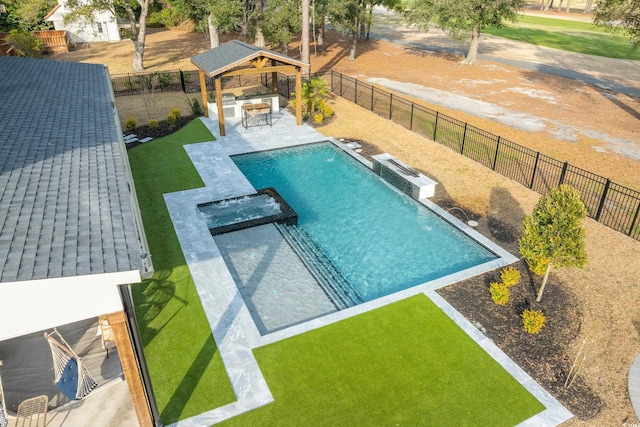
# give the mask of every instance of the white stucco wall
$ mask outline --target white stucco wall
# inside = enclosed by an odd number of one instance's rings
[[[3,283],[0,283],[0,341],[38,331],[104,314],[124,310],[117,285],[141,282],[139,271],[129,271],[94,275]]]

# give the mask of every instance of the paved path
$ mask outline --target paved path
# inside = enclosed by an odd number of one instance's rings
[[[586,55],[514,41],[498,37],[482,34],[478,51],[478,58],[543,73],[550,74],[581,81],[594,86],[640,98],[640,61],[614,59],[590,55]],[[433,28],[426,33],[405,26],[400,16],[377,6],[374,10],[374,23],[371,34],[372,38],[432,51],[466,55],[469,43],[452,40],[443,31]]]

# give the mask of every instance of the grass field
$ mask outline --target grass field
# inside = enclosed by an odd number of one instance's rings
[[[232,419],[222,424],[233,426],[374,426],[420,425],[447,426],[513,426],[541,411],[545,408],[432,302],[421,294],[352,318],[254,350],[257,359],[275,399],[273,403]]]
[[[508,23],[506,27],[501,29],[487,28],[481,30],[485,33],[518,41],[579,53],[621,59],[640,60],[640,49],[633,48],[626,37],[605,32],[602,28],[595,26],[591,23],[524,15],[520,15],[516,23]]]
[[[133,292],[136,314],[156,399],[163,423],[168,424],[235,401],[235,397],[227,376],[176,235],[162,194],[204,186],[183,148],[185,144],[212,140],[213,137],[200,120],[194,120],[178,131],[168,136],[134,148],[128,151],[147,238],[153,258],[155,273],[153,278],[133,287]]]

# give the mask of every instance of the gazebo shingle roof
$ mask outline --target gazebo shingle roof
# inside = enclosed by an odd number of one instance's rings
[[[120,144],[107,68],[97,65],[24,58],[0,57],[0,186],[0,282],[5,282],[137,270],[143,271],[141,248],[129,194],[125,154]]]
[[[285,55],[263,48],[258,47],[238,40],[231,40],[229,42],[200,54],[191,57],[192,62],[209,77],[217,75],[239,66],[248,61],[260,56],[266,56],[283,62],[287,64],[291,64],[306,68],[309,65],[301,61],[296,60]]]

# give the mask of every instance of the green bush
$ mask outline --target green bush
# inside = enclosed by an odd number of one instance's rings
[[[546,319],[542,311],[537,310],[525,309],[521,315],[523,321],[523,325],[526,332],[530,334],[537,334],[545,324]]]
[[[190,107],[192,114],[197,117],[203,116],[203,110],[201,105],[198,99],[196,98],[189,98],[187,101]]]
[[[6,38],[6,42],[13,47],[15,52],[18,56],[34,58],[40,58],[44,51],[45,46],[43,40],[28,32],[17,30],[15,29],[10,31],[9,35]]]
[[[181,112],[180,110],[176,108],[172,108],[169,114],[173,115],[176,119],[176,120],[180,118],[181,116]]]
[[[320,111],[324,116],[326,118],[333,116],[334,112],[332,108],[329,106],[323,101],[321,101],[318,106],[318,111]]]
[[[495,304],[500,305],[504,305],[508,302],[510,297],[510,293],[508,287],[501,283],[493,282],[490,285],[489,291],[492,299]]]
[[[169,113],[166,118],[166,121],[169,127],[172,128],[176,126],[178,121],[178,118],[174,115],[171,113]]]
[[[137,120],[134,118],[130,118],[132,117],[125,119],[125,129],[129,131],[131,131],[137,127]]]
[[[148,125],[151,130],[156,130],[159,128],[159,124],[158,120],[152,119],[150,121],[149,119]]]
[[[502,282],[505,286],[510,287],[515,285],[519,283],[521,277],[519,270],[512,266],[508,266],[510,267],[505,268],[501,271],[500,276]]]

